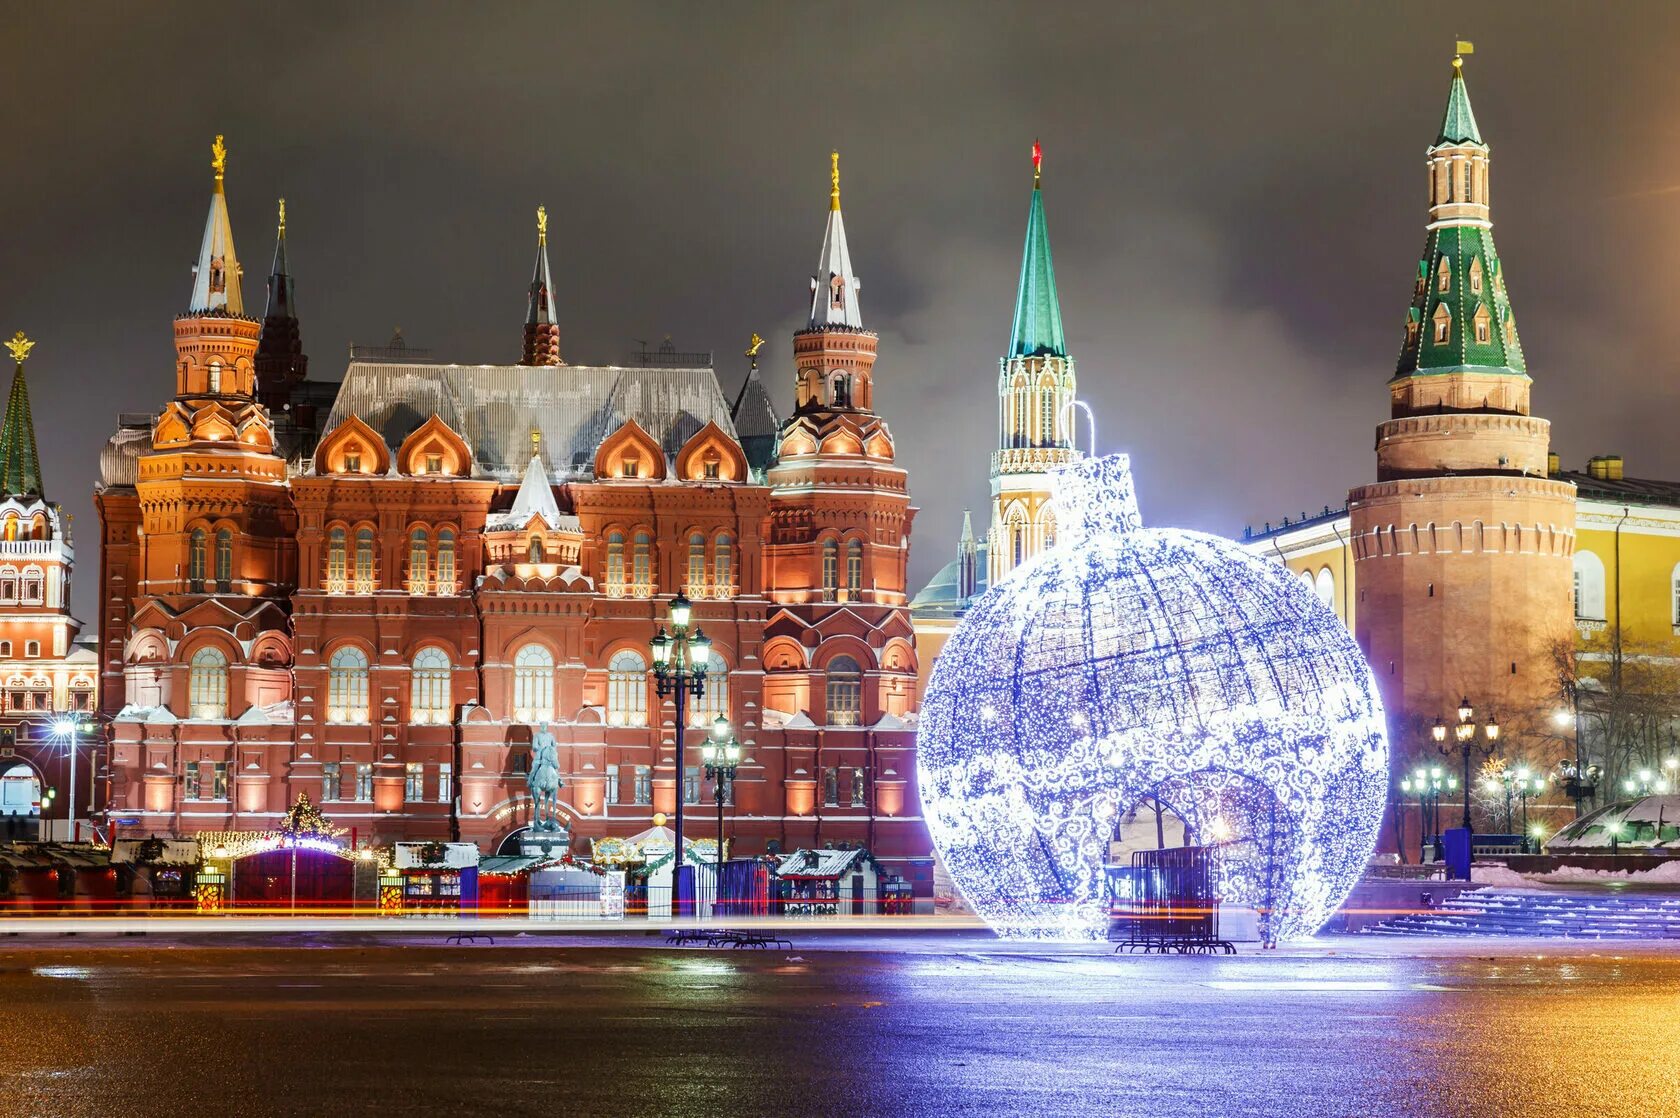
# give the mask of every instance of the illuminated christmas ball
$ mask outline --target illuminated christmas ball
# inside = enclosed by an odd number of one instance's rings
[[[1124,454],[1065,466],[1056,476],[1057,545],[1017,569],[975,601],[939,654],[924,700],[918,737],[919,777],[925,816],[945,866],[971,906],[1002,936],[1089,939],[1105,935],[1111,907],[1105,865],[1120,817],[1146,803],[1158,802],[1184,822],[1186,844],[1212,846],[1219,897],[1260,911],[1262,935],[1273,940],[1313,934],[1348,896],[1374,848],[1385,804],[1388,758],[1383,713],[1372,673],[1346,627],[1296,574],[1227,540],[1197,532],[1142,528]]]

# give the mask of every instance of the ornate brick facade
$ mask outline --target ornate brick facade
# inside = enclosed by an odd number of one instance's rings
[[[711,789],[701,778],[696,728],[679,763],[672,705],[653,693],[646,644],[681,590],[724,666],[692,713],[691,728],[727,712],[746,748],[725,828],[745,854],[846,840],[923,877],[931,849],[913,789],[916,664],[904,589],[912,508],[885,422],[871,410],[875,335],[814,308],[857,296],[835,195],[808,326],[796,336],[799,410],[777,433],[778,462],[750,462],[712,369],[561,366],[556,345],[531,346],[531,319],[557,340],[545,254],[540,249],[521,365],[469,366],[352,362],[313,454],[276,454],[248,375],[258,325],[236,303],[195,307],[178,322],[178,392],[146,434],[125,427],[107,448],[100,502],[108,599],[100,621],[106,708],[113,717],[112,804],[156,833],[269,827],[300,791],[322,801],[327,816],[374,841],[459,838],[492,852],[531,821],[525,778],[532,732],[546,721],[560,744],[562,812],[580,852],[595,838],[639,833],[687,791],[690,837],[708,837],[716,826]],[[233,259],[219,184],[206,241]],[[742,399],[765,411],[762,389]]]

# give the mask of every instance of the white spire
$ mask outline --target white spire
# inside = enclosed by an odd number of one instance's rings
[[[533,453],[507,518],[522,528],[529,524],[533,516],[540,517],[550,530],[560,527],[561,517],[550,483],[539,454]]]
[[[831,154],[831,206],[816,273],[812,279],[812,300],[808,328],[813,329],[836,326],[858,328],[862,326],[858,300],[860,284],[852,269],[840,205],[838,159],[838,152]]]
[[[219,134],[212,149],[215,183],[199,258],[194,270],[194,283],[188,313],[222,312],[244,315],[241,285],[241,270],[235,252],[223,185],[227,151]]]

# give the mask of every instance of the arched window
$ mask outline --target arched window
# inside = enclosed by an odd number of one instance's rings
[[[189,539],[189,555],[188,574],[190,591],[203,592],[206,577],[207,559],[207,534],[203,528],[195,528],[191,533]]]
[[[862,591],[863,546],[861,541],[855,538],[848,541],[846,551],[846,581],[848,600],[856,601]]]
[[[730,535],[726,533],[718,536],[714,545],[714,592],[717,597],[723,598],[731,596],[734,590],[732,547],[732,540]]]
[[[348,578],[347,561],[347,534],[343,526],[332,528],[328,536],[326,577],[326,588],[328,593],[342,594],[346,591]]]
[[[410,721],[414,723],[445,723],[449,721],[451,708],[451,665],[447,654],[440,648],[433,646],[422,649],[414,656],[411,667],[411,706]]]
[[[622,650],[613,656],[609,662],[607,718],[610,725],[643,726],[647,720],[647,695],[648,685],[645,661],[636,651]]]
[[[1451,313],[1445,302],[1438,304],[1432,317],[1433,327],[1433,340],[1435,344],[1446,344],[1450,339]]]
[[[1053,446],[1055,441],[1055,398],[1053,389],[1046,385],[1041,385],[1039,390],[1040,398],[1040,446]]]
[[[8,515],[4,521],[4,539],[7,541],[16,541],[19,537],[19,520],[17,516],[13,515]]]
[[[624,556],[625,538],[622,532],[609,533],[607,543],[606,572],[605,580],[607,593],[611,596],[623,596],[625,592],[625,575]]]
[[[532,536],[528,543],[527,562],[534,564],[545,563],[545,552],[543,540],[540,536]]]
[[[374,588],[374,535],[372,529],[364,527],[358,530],[356,538],[355,561],[355,588],[357,593],[371,593]]]
[[[408,578],[410,594],[425,594],[427,587],[429,560],[428,537],[425,529],[416,527],[411,534]]]
[[[1575,617],[1579,620],[1605,621],[1605,568],[1598,556],[1589,550],[1575,551],[1573,566]]]
[[[191,658],[189,673],[189,695],[190,717],[197,719],[225,719],[228,715],[228,659],[219,649],[207,646],[197,651]]]
[[[554,659],[548,649],[539,644],[532,643],[521,647],[515,655],[513,708],[515,718],[521,722],[532,723],[552,718],[553,712]]]
[[[842,655],[835,658],[829,663],[826,673],[826,698],[827,724],[837,726],[855,726],[860,724],[862,679],[861,671],[857,662],[851,657]]]
[[[0,601],[13,602],[18,599],[19,580],[16,570],[10,567],[0,571]]]
[[[689,536],[687,552],[687,586],[685,593],[694,598],[704,597],[706,589],[705,574],[706,569],[705,556],[705,537],[698,532]]]
[[[715,648],[711,654],[701,696],[691,700],[689,711],[689,725],[709,727],[719,715],[730,717],[729,684],[729,673],[727,664]]]
[[[37,568],[31,567],[24,570],[22,577],[21,600],[26,604],[42,604],[44,596],[43,592],[44,576],[42,571]]]
[[[1041,515],[1043,543],[1043,548],[1047,550],[1054,547],[1056,542],[1057,525],[1055,516],[1047,507]]]
[[[332,723],[364,723],[368,722],[369,660],[363,651],[353,646],[344,646],[335,652],[329,660],[328,721]]]
[[[1325,605],[1334,609],[1336,604],[1336,591],[1334,577],[1329,567],[1322,567],[1313,582],[1314,590],[1319,600]]]
[[[1026,558],[1027,543],[1025,518],[1017,507],[1010,515],[1007,527],[1009,552],[1012,558],[1011,569],[1022,564]]]
[[[850,378],[837,371],[832,378],[831,403],[833,407],[840,408],[850,407]]]
[[[836,601],[838,586],[838,542],[832,538],[822,542],[822,581],[823,601]]]
[[[221,393],[222,363],[218,360],[211,360],[208,369],[208,391],[213,394]],[[212,276],[212,290],[218,290],[223,272],[220,258],[216,258],[213,263]]]
[[[442,528],[438,534],[436,574],[436,594],[455,594],[456,569],[455,534],[451,528]]]
[[[633,595],[641,597],[650,596],[654,593],[652,567],[652,538],[647,532],[638,532],[635,537],[633,555]]]

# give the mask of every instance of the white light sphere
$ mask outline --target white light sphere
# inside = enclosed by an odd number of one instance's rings
[[[1195,532],[1141,527],[1125,455],[1076,462],[1056,473],[1057,544],[995,584],[969,608],[937,658],[923,703],[918,738],[919,785],[925,816],[944,865],[971,905],[1001,936],[1064,939],[1097,938],[1106,933],[1110,911],[1104,864],[1120,816],[1154,797],[1185,821],[1187,843],[1213,846],[1221,899],[1258,908],[1266,939],[1313,934],[1347,897],[1374,849],[1385,805],[1388,753],[1383,713],[1371,670],[1345,626],[1294,573],[1223,538]]]

